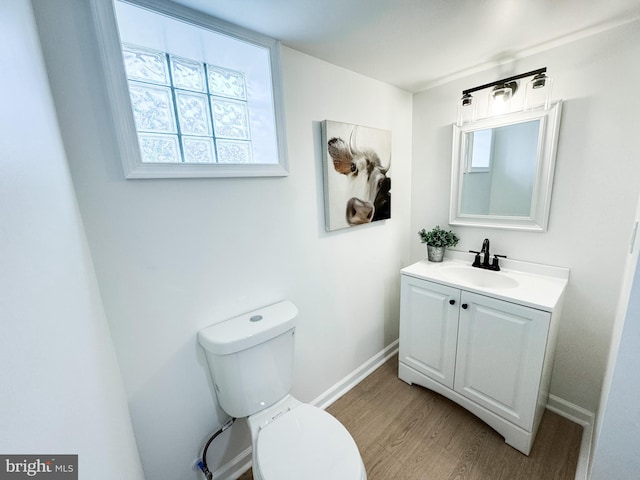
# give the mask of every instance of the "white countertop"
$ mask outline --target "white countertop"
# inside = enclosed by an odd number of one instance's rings
[[[555,309],[569,280],[569,268],[559,267],[505,259],[500,259],[501,271],[495,272],[471,267],[474,255],[461,252],[447,250],[444,261],[440,263],[430,262],[425,259],[407,267],[401,270],[402,274],[458,288],[463,290],[485,295],[551,312]],[[490,276],[497,275],[507,283],[515,279],[514,286],[500,287],[483,287],[471,281],[467,282],[462,279],[449,275],[453,266],[456,270],[464,272],[463,268],[468,267],[474,270],[480,270],[486,275]]]

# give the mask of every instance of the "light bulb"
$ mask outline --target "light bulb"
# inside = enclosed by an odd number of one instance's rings
[[[513,95],[517,89],[517,82],[513,81],[505,84],[500,84],[495,87],[489,97],[490,104],[489,109],[491,115],[498,115],[506,113],[509,113],[511,101]]]

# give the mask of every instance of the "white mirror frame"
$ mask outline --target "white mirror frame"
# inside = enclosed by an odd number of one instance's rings
[[[449,223],[452,225],[532,231],[547,231],[548,225],[558,136],[562,104],[561,100],[553,104],[548,110],[542,109],[513,113],[467,123],[460,126],[453,124],[452,170],[450,200],[450,216]],[[465,140],[469,132],[529,121],[540,120],[537,154],[536,177],[533,189],[530,216],[511,216],[464,214],[460,211],[462,194],[463,176],[465,164],[464,157],[467,146]]]
[[[280,43],[273,39],[228,23],[189,8],[164,0],[121,0],[128,3],[154,11],[202,28],[209,29],[236,38],[240,41],[265,48],[269,52],[278,160],[274,163],[232,164],[142,163],[124,66],[115,12],[114,0],[90,0],[95,28],[98,39],[109,103],[111,109],[119,151],[126,179],[141,178],[182,178],[288,176],[288,171],[282,86],[280,70]]]

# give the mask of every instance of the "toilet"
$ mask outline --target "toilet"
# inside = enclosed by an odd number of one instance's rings
[[[344,426],[330,414],[319,408],[299,401],[289,394],[293,380],[293,360],[295,327],[298,314],[296,306],[291,301],[284,301],[210,326],[199,331],[198,340],[206,352],[219,404],[226,413],[235,418],[247,417],[252,439],[253,459],[253,478],[259,480],[366,480],[366,472],[357,445]]]

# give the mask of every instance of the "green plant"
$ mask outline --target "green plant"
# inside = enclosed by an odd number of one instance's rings
[[[446,231],[437,226],[428,232],[424,229],[418,232],[422,243],[425,243],[430,246],[439,247],[451,247],[456,246],[460,239],[451,231]]]

